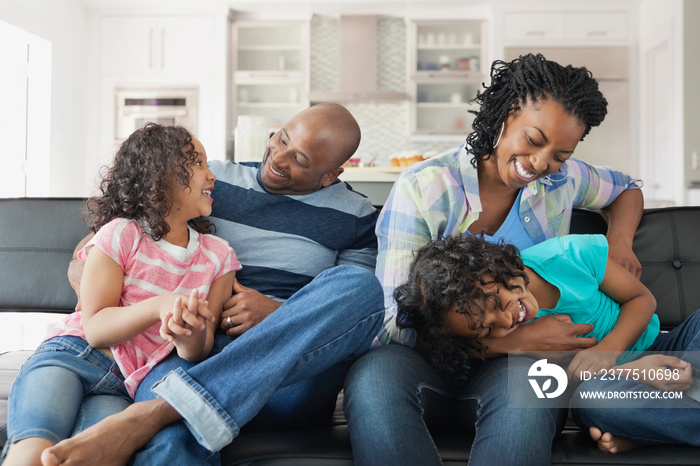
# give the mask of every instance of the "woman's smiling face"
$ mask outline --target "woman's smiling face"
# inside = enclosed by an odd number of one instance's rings
[[[519,189],[535,180],[557,172],[563,163],[571,157],[585,130],[586,126],[577,117],[567,114],[560,104],[549,98],[533,102],[529,100],[516,112],[512,112],[506,117],[504,130],[499,144],[494,150],[494,157],[499,176],[503,183],[512,188]]]

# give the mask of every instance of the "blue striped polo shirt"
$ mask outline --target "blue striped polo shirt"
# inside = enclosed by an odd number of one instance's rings
[[[234,249],[242,266],[236,277],[240,283],[279,301],[284,301],[323,271],[336,265],[349,264],[360,266],[374,272],[377,253],[377,242],[374,230],[378,214],[368,198],[352,189],[348,184],[337,180],[331,185],[306,195],[284,195],[272,194],[264,190],[259,179],[260,162],[242,163],[210,161],[208,166],[217,177],[212,195],[214,202],[210,219],[217,228],[215,234],[227,240]]]

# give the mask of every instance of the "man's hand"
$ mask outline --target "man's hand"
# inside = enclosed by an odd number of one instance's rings
[[[80,303],[80,284],[82,276],[84,266],[84,262],[78,259],[73,259],[69,264],[67,275],[71,286],[76,294],[78,301],[75,310],[79,311],[81,310]]]
[[[227,335],[234,336],[239,336],[259,323],[265,318],[280,307],[281,303],[272,299],[253,289],[244,286],[234,279],[233,290],[235,294],[224,303],[224,310],[221,316],[221,327]]]
[[[488,347],[487,356],[505,355],[510,351],[516,351],[525,352],[529,356],[540,358],[545,358],[556,361],[564,361],[572,357],[565,352],[584,350],[597,344],[596,338],[578,336],[589,333],[594,329],[593,325],[588,323],[580,324],[574,324],[568,314],[557,315],[543,316],[519,327],[511,333],[501,338],[485,338],[480,340]]]
[[[84,267],[84,262],[76,258],[78,253],[89,241],[94,235],[94,233],[90,233],[80,241],[74,250],[72,259],[69,265],[67,273],[70,284],[76,294],[78,301],[75,310],[80,311],[81,310],[80,299],[80,284]]]

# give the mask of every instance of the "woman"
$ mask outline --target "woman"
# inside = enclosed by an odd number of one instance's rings
[[[411,348],[417,341],[411,328],[400,330],[395,321],[394,289],[405,281],[415,250],[442,236],[483,233],[494,242],[503,239],[523,250],[548,238],[567,234],[574,206],[600,210],[608,222],[607,237],[613,259],[638,276],[642,269],[631,248],[633,237],[644,206],[639,183],[622,172],[592,166],[571,157],[578,143],[605,118],[607,103],[590,73],[584,68],[565,67],[545,59],[542,55],[527,55],[508,63],[496,60],[491,69],[491,84],[477,95],[478,109],[467,144],[404,171],[397,181],[377,223],[379,251],[376,273],[383,286],[387,311],[386,326],[378,338],[386,345],[362,357],[353,367],[345,382],[345,405],[356,464],[441,464],[429,430],[461,425],[474,435],[470,459],[473,464],[550,464],[552,440],[565,421],[566,409],[509,409],[506,389],[508,371],[522,371],[523,382],[533,359],[512,357],[509,370],[507,358],[495,358],[511,351],[579,350],[595,345],[595,339],[577,337],[593,330],[591,324],[573,324],[567,316],[545,317],[500,339],[481,338],[487,359],[473,364],[468,383],[456,387],[437,373],[426,360]]]

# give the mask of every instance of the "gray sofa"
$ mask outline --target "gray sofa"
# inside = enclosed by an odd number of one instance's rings
[[[0,312],[27,312],[70,313],[75,305],[75,297],[66,277],[66,270],[75,246],[88,232],[79,218],[82,199],[38,198],[0,199]],[[700,248],[696,242],[700,231],[700,207],[679,207],[647,210],[635,238],[634,248],[643,266],[643,282],[651,289],[659,304],[658,313],[664,328],[674,327],[700,306]],[[222,452],[222,464],[230,465],[352,465],[352,458],[349,439],[340,403],[329,427],[310,430],[266,432],[245,432]],[[553,453],[553,464],[582,465],[605,464],[700,464],[700,448],[681,446],[646,447],[617,455],[601,453],[580,429],[570,424],[555,442]],[[11,384],[30,351],[0,353],[0,447],[6,440],[7,399]],[[456,432],[437,435],[436,442],[445,464],[467,464],[470,443],[464,435]],[[604,232],[605,224],[597,213],[575,211],[571,231],[579,233]]]

